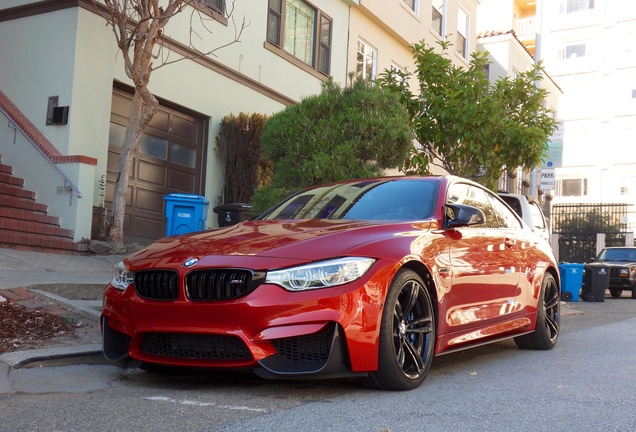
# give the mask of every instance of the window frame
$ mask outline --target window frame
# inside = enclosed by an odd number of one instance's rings
[[[557,196],[568,197],[575,197],[588,196],[588,178],[568,178],[566,179],[561,179],[557,181],[558,188],[557,192]],[[573,193],[574,189],[577,189],[576,193]]]
[[[568,43],[564,44],[563,52],[563,56],[562,58],[567,60],[571,59],[584,58],[588,56],[587,43],[582,41],[576,41],[578,42]],[[576,47],[583,47],[583,55],[579,56],[579,55],[574,56],[572,55],[577,53],[572,51],[568,56],[568,50]]]
[[[469,56],[469,47],[470,25],[470,16],[466,10],[460,5],[458,5],[457,22],[457,37],[456,52],[459,56],[465,60],[468,60]],[[460,32],[460,10],[466,17],[465,24],[465,28]],[[462,46],[462,50],[460,50],[459,45],[459,38],[460,36],[464,38]],[[463,32],[467,34],[463,34]]]
[[[401,3],[408,9],[413,12],[416,16],[419,15],[420,1],[421,0],[401,0]],[[412,1],[412,5],[410,4]]]
[[[433,3],[435,1],[433,0],[431,7],[431,30],[441,38],[444,38],[444,34],[446,29],[446,18],[447,0],[442,0],[442,10],[437,9]],[[440,14],[440,31],[439,34],[433,26],[433,14],[436,12]]]
[[[361,78],[365,80],[374,81],[377,76],[378,50],[362,38],[358,38],[357,42],[356,55],[356,76]],[[361,62],[359,58],[361,53],[360,49],[360,45],[364,45],[365,49],[362,53],[363,58],[366,60],[368,51],[372,52],[372,66],[371,77],[367,77],[367,69],[364,65],[360,67]],[[363,73],[360,73],[360,68]],[[366,64],[366,61],[363,63]]]
[[[223,15],[225,14],[226,5],[225,0],[202,0],[206,5],[208,7]],[[209,4],[212,3],[214,4]]]
[[[563,14],[567,14],[582,13],[591,11],[595,10],[595,4],[594,0],[562,0],[559,5],[560,13]],[[574,10],[570,10],[570,5],[576,7],[577,5],[570,3],[571,1],[580,2],[582,7]]]
[[[192,3],[192,6],[203,13],[211,17],[215,20],[227,26],[228,25],[228,21],[225,15],[227,8],[226,4],[226,0],[199,0]],[[208,4],[208,2],[215,3],[222,3],[222,7],[220,11],[218,7]]]
[[[313,10],[313,29],[311,33],[311,44],[312,50],[310,63],[286,50],[285,43],[286,15],[287,5],[290,0],[279,0],[280,10],[271,6],[278,6],[276,0],[269,0],[265,40],[264,47],[284,58],[304,70],[325,81],[331,72],[331,62],[333,46],[333,19],[323,11],[305,0],[294,0],[305,5]]]

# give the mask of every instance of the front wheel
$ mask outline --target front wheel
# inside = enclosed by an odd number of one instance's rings
[[[390,286],[385,303],[380,330],[380,344],[378,360],[378,370],[371,373],[366,382],[373,387],[386,390],[410,390],[419,386],[424,380],[429,370],[434,354],[436,328],[435,315],[430,293],[419,275],[410,269],[404,269],[399,271]]]
[[[613,298],[620,298],[622,294],[622,289],[610,289],[610,293]]]
[[[543,279],[537,307],[537,319],[535,331],[532,333],[520,336],[514,339],[518,347],[522,349],[547,350],[552,349],[555,345],[557,341],[560,329],[560,303],[558,286],[555,279],[550,273],[546,273]]]

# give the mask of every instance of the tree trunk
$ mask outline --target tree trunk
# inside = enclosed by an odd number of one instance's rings
[[[128,185],[130,170],[134,156],[137,152],[144,130],[156,112],[158,107],[158,102],[146,87],[136,89],[134,94],[127,124],[126,132],[121,154],[118,161],[117,170],[117,176],[112,207],[113,222],[109,232],[109,241],[114,242],[123,242],[124,238],[124,233],[123,226],[125,214],[126,196]]]

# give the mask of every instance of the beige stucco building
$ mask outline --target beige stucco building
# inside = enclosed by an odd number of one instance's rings
[[[162,105],[145,134],[130,178],[125,227],[126,241],[147,242],[164,235],[164,195],[175,192],[199,194],[210,200],[206,226],[216,226],[214,209],[223,184],[221,161],[213,149],[221,118],[233,112],[272,114],[320,90],[328,76],[344,86],[350,73],[375,76],[391,66],[411,70],[413,62],[408,45],[423,39],[431,44],[451,33],[457,48],[452,60],[462,65],[476,47],[476,21],[478,0],[320,0],[245,1],[198,0],[170,21],[164,32],[165,42],[154,63],[171,62],[153,71],[150,87]],[[112,33],[92,0],[4,0],[0,5],[0,117],[0,147],[1,163],[12,168],[11,176],[23,180],[23,186],[9,186],[26,190],[47,214],[58,218],[59,229],[68,231],[74,243],[91,237],[92,210],[102,205],[108,207],[116,174],[116,162],[132,90]],[[4,225],[21,234],[0,239],[1,244],[32,234],[36,237],[49,236],[40,227],[5,221]],[[242,22],[248,24],[240,35],[240,41],[207,55],[202,54],[232,41]],[[29,239],[31,247],[46,246],[41,240]],[[52,239],[47,247],[60,242]]]

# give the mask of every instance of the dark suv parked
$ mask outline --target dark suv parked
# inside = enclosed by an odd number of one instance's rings
[[[609,288],[611,295],[616,298],[620,297],[623,290],[631,290],[632,294],[632,298],[636,299],[636,247],[610,247],[602,250],[598,256],[587,266],[601,266],[608,267],[610,271]]]

